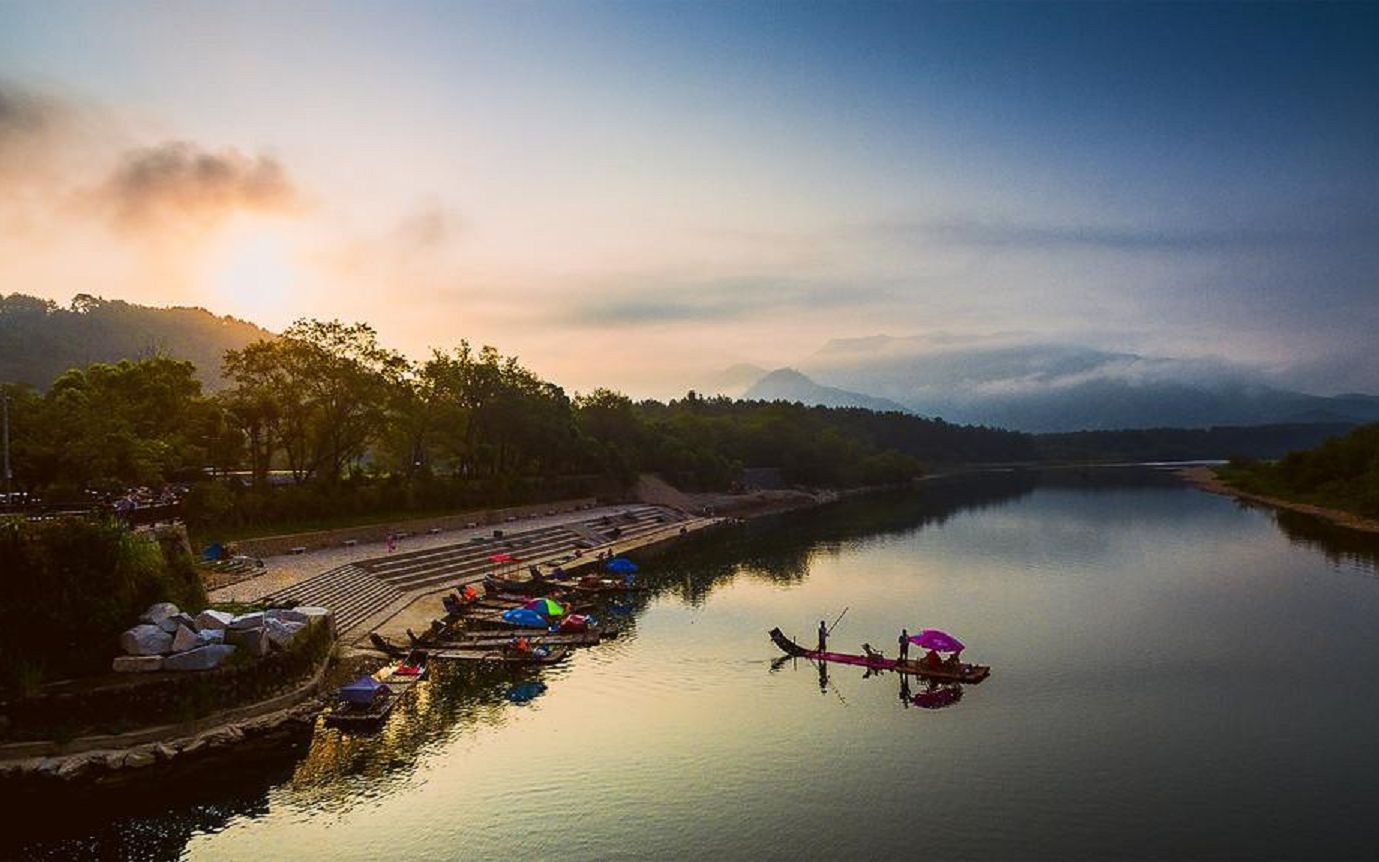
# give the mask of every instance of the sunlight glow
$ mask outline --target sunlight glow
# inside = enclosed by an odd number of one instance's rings
[[[245,216],[231,223],[210,252],[207,267],[210,285],[221,306],[270,328],[276,328],[286,323],[284,313],[295,291],[301,287],[306,278],[291,236],[290,226],[285,220]]]

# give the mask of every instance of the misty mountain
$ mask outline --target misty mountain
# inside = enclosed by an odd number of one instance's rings
[[[965,339],[934,337],[906,338],[876,337],[832,341],[802,364],[802,370],[819,384],[898,402],[914,412],[965,424],[982,424],[1035,432],[1157,427],[1198,427],[1287,423],[1347,423],[1379,421],[1379,397],[1360,394],[1317,396],[1271,386],[1258,372],[1216,361],[1155,358],[1070,345],[1023,343],[1012,337]]]
[[[696,389],[705,396],[723,395],[736,398],[740,397],[756,383],[769,373],[767,369],[748,363],[740,363],[729,367],[714,376]]]
[[[747,400],[781,401],[800,402],[807,405],[818,405],[830,407],[859,407],[878,412],[910,412],[901,404],[885,399],[818,384],[805,375],[793,369],[781,368],[767,374],[746,390],[742,397]]]
[[[68,368],[94,363],[143,358],[159,354],[192,361],[203,384],[213,390],[224,385],[219,372],[223,352],[274,335],[251,323],[234,318],[217,316],[201,308],[176,307],[158,308],[80,295],[65,309],[48,300],[17,294],[0,295],[0,382],[21,382],[43,389]]]

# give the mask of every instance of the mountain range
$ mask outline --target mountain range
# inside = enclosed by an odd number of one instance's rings
[[[794,368],[766,372],[742,392],[743,397],[884,410],[899,409],[956,423],[986,425],[1033,432],[1058,432],[1155,427],[1187,428],[1288,423],[1357,423],[1379,421],[1379,397],[1364,394],[1314,395],[1273,385],[1259,372],[1217,361],[1149,357],[1077,346],[1022,342],[998,338],[973,340],[875,337],[832,341]]]

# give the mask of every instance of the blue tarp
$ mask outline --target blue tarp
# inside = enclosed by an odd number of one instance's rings
[[[205,548],[202,553],[202,559],[209,561],[216,561],[225,557],[225,549],[221,543],[213,543]]]
[[[372,703],[380,690],[385,689],[386,685],[370,676],[364,676],[338,690],[341,700],[351,704],[368,705]]]
[[[535,611],[525,608],[517,608],[506,611],[502,614],[502,619],[512,624],[522,626],[540,628],[547,628],[549,623],[543,616]]]
[[[638,571],[638,566],[630,560],[624,557],[618,557],[609,561],[606,565],[606,569],[611,572],[618,574],[631,574]]]

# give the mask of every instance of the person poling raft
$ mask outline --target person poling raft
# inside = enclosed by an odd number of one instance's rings
[[[966,683],[979,683],[990,675],[990,667],[960,662],[960,654],[964,647],[960,641],[944,632],[934,629],[923,630],[920,634],[908,638],[909,642],[927,650],[925,656],[916,660],[887,658],[881,653],[864,644],[864,654],[860,655],[805,648],[786,637],[778,627],[768,633],[775,644],[789,655],[821,661],[861,666],[876,670],[892,670],[928,678]],[[821,642],[827,637],[828,629],[820,625]],[[939,652],[950,652],[949,658],[940,657]]]

